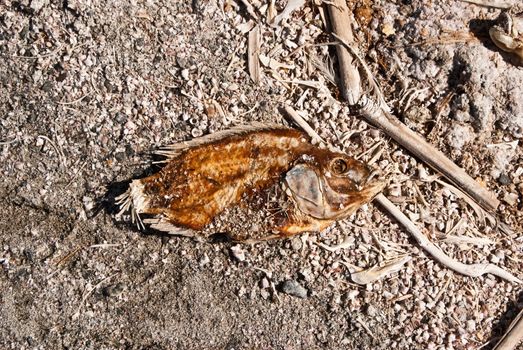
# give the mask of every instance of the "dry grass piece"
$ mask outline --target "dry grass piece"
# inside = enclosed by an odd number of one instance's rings
[[[341,86],[341,91],[344,98],[352,105],[356,104],[360,99],[362,93],[360,75],[357,67],[354,62],[354,58],[347,47],[339,45],[336,47],[339,64],[339,70]],[[328,6],[331,19],[333,33],[346,42],[351,46],[354,42],[351,24],[352,20],[345,0],[333,0]]]
[[[351,273],[351,278],[354,282],[358,284],[363,285],[382,279],[389,275],[400,271],[404,264],[411,260],[411,256],[407,255],[386,262],[384,266],[374,266],[369,269],[353,273]]]
[[[260,49],[260,28],[258,24],[249,32],[248,43],[248,64],[249,72],[250,76],[254,83],[258,84],[260,80],[260,63],[259,59]]]

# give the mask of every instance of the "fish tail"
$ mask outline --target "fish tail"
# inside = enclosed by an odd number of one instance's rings
[[[131,216],[132,223],[136,223],[138,229],[142,230],[145,228],[142,219],[140,218],[140,214],[146,212],[148,206],[148,202],[145,197],[143,191],[143,183],[139,180],[133,180],[130,184],[128,190],[115,198],[115,204],[119,207],[119,211],[116,216],[121,217],[125,213],[129,212]]]

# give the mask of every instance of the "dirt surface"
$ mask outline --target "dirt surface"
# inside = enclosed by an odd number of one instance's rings
[[[325,22],[327,11],[319,2],[308,2],[275,27],[267,23],[269,3],[252,1],[251,15],[242,1],[161,1],[20,0],[0,3],[0,349],[96,349],[100,348],[261,349],[464,349],[491,348],[523,304],[523,287],[489,276],[474,278],[461,276],[433,261],[380,208],[370,204],[325,231],[265,244],[239,245],[228,242],[204,242],[137,231],[127,220],[117,221],[110,201],[101,201],[124,189],[127,181],[154,170],[147,154],[156,147],[254,121],[287,123],[279,109],[287,102],[302,113],[326,141],[367,161],[376,157],[376,165],[391,176],[387,195],[449,255],[464,263],[493,262],[522,278],[523,249],[523,70],[489,41],[488,30],[501,11],[457,1],[363,1],[355,6],[359,15],[355,27],[360,50],[376,76],[394,113],[411,128],[418,131],[502,200],[497,215],[513,232],[504,234],[446,186],[436,182],[432,172],[382,133],[349,111],[333,82],[336,59]],[[400,272],[362,287],[350,281],[350,272],[405,254],[413,257]],[[253,13],[260,22],[262,56],[274,60],[262,66],[259,85],[252,82],[247,66],[247,37],[254,24]],[[332,246],[346,241],[348,248],[329,251],[317,244]],[[280,14],[286,4],[277,0],[275,10]]]

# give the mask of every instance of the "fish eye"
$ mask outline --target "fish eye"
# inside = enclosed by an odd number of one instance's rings
[[[337,158],[333,160],[331,164],[331,169],[334,174],[339,175],[344,174],[348,169],[348,165],[346,161],[344,159],[340,158]]]

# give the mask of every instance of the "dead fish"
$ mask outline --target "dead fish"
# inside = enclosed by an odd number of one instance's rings
[[[369,181],[370,171],[366,165],[345,154],[313,146],[305,134],[297,130],[277,125],[253,124],[219,132],[192,140],[165,147],[156,153],[166,157],[166,165],[158,172],[148,177],[134,180],[130,183],[128,190],[116,199],[121,215],[128,211],[141,228],[147,225],[154,229],[173,234],[197,237],[208,236],[215,230],[226,230],[231,239],[239,241],[253,241],[282,238],[309,231],[321,231],[336,220],[346,218],[362,205],[372,200],[384,187],[384,181]],[[223,220],[225,213],[233,219]],[[261,213],[263,217],[256,219],[251,218]]]

